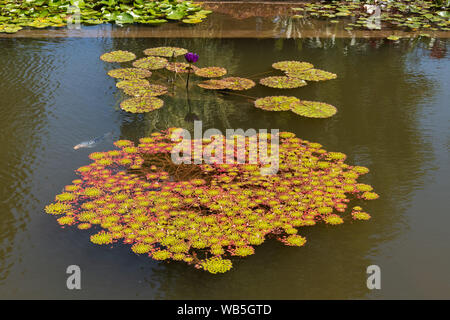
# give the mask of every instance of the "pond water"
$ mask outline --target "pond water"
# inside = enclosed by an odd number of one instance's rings
[[[66,37],[50,38],[30,37],[0,38],[0,93],[2,152],[0,156],[1,196],[0,213],[0,298],[11,298],[262,299],[435,298],[450,298],[450,277],[448,193],[450,186],[449,152],[450,146],[449,122],[450,76],[449,42],[444,39],[405,39],[393,42],[380,38],[313,37],[299,39],[220,36],[184,37],[139,37],[139,33],[130,26],[131,37]],[[303,248],[288,247],[274,240],[257,247],[255,255],[235,262],[232,270],[222,275],[212,275],[177,262],[165,263],[134,254],[127,245],[97,246],[89,241],[90,231],[59,227],[54,216],[45,214],[43,210],[65,186],[77,177],[74,170],[90,162],[87,154],[113,148],[112,141],[119,139],[135,140],[152,132],[175,126],[192,129],[192,123],[185,120],[187,113],[195,113],[203,122],[203,129],[262,128],[294,132],[298,137],[323,144],[326,150],[343,152],[348,155],[347,163],[366,166],[372,170],[360,180],[372,185],[381,198],[366,203],[365,208],[373,217],[368,222],[348,223],[334,227],[322,224],[299,232],[309,239]],[[258,85],[244,93],[251,97],[286,94],[310,100],[327,102],[338,107],[335,117],[321,120],[304,118],[289,112],[269,112],[254,108],[247,97],[192,90],[190,111],[183,90],[166,99],[164,107],[146,115],[127,114],[117,106],[125,97],[115,88],[115,80],[105,74],[115,66],[98,60],[101,54],[114,50],[129,50],[143,57],[142,50],[161,45],[185,47],[200,55],[199,64],[223,66],[234,76],[246,76],[258,81],[264,72],[270,72],[272,62],[283,60],[299,60],[311,62],[317,67],[337,74],[339,78],[285,91]],[[82,290],[66,290],[66,267],[72,264],[80,265],[82,272]],[[366,286],[366,267],[374,264],[380,266],[382,274],[382,290],[368,290]],[[72,150],[75,144],[109,132],[113,133],[93,149]]]

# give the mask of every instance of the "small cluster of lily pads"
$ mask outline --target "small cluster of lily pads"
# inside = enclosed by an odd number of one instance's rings
[[[255,106],[264,110],[271,111],[291,111],[297,114],[305,117],[316,118],[326,118],[331,116],[335,114],[337,110],[334,106],[321,102],[301,100],[295,97],[291,96],[270,96],[262,98],[255,100]]]
[[[161,108],[164,104],[163,100],[155,97],[168,93],[168,89],[164,84],[151,83],[145,79],[151,76],[155,70],[163,69],[168,70],[176,74],[191,73],[199,77],[209,79],[197,83],[198,87],[209,90],[224,90],[239,91],[251,89],[257,84],[252,80],[247,78],[230,76],[224,77],[228,71],[222,67],[197,67],[192,64],[198,61],[198,56],[192,53],[188,53],[187,49],[176,47],[155,47],[143,50],[146,57],[136,60],[136,55],[131,52],[120,50],[103,54],[100,59],[107,62],[115,63],[132,62],[133,67],[113,69],[108,72],[109,76],[122,80],[115,85],[127,94],[134,97],[122,102],[120,108],[131,113],[140,113],[149,112]],[[273,64],[273,68],[284,72],[285,76],[272,76],[259,79],[260,84],[268,87],[284,89],[301,87],[307,85],[307,81],[321,81],[335,79],[337,74],[314,68],[312,63],[298,61],[280,61]],[[335,107],[326,103],[310,101],[302,101],[295,97],[273,96],[256,99],[255,106],[264,110],[277,111],[284,111],[289,110],[301,116],[313,118],[325,118],[333,116],[337,111]],[[185,56],[187,62],[181,62],[175,61],[176,57]],[[191,60],[190,55],[195,56],[195,61]]]
[[[123,110],[131,113],[142,113],[152,111],[161,108],[164,104],[163,100],[155,97],[168,93],[168,88],[160,84],[152,84],[146,79],[152,75],[152,71],[169,67],[169,61],[165,57],[182,55],[188,51],[184,49],[172,47],[158,47],[147,49],[143,52],[148,56],[137,60],[132,63],[133,67],[127,68],[112,69],[108,72],[108,76],[122,80],[115,85],[120,89],[124,90],[126,94],[133,97],[122,102],[121,107]],[[117,63],[129,62],[136,59],[136,54],[127,51],[119,50],[103,54],[100,59],[106,62]]]
[[[424,1],[406,0],[404,1],[379,1],[377,5],[381,9],[380,21],[385,26],[390,28],[405,29],[414,31],[418,30],[443,31],[450,31],[450,12],[448,9],[444,10],[445,5],[435,3],[431,1]],[[337,18],[356,18],[356,21],[346,23],[345,29],[350,31],[356,28],[365,28],[372,29],[368,23],[370,16],[375,13],[363,7],[367,4],[374,4],[369,1],[330,1],[332,2],[308,3],[298,4],[298,7],[291,8],[294,12],[293,18],[302,18],[307,16],[318,18],[330,19],[330,22],[338,22]]]
[[[337,226],[347,220],[366,220],[371,217],[358,205],[347,211],[350,199],[371,200],[379,197],[371,186],[357,181],[358,177],[368,172],[369,168],[345,164],[346,154],[326,151],[322,145],[297,138],[293,133],[285,132],[277,134],[279,162],[279,171],[271,175],[263,175],[261,169],[267,166],[266,157],[275,152],[269,143],[270,149],[261,153],[260,144],[275,137],[268,134],[259,134],[255,137],[259,143],[257,153],[252,153],[249,145],[254,143],[251,137],[242,137],[244,143],[233,143],[236,137],[215,136],[215,162],[196,162],[196,153],[185,155],[190,162],[177,164],[172,161],[171,153],[180,143],[200,150],[200,157],[211,144],[211,139],[193,140],[183,140],[172,136],[176,127],[140,139],[137,145],[127,139],[114,142],[118,149],[90,154],[91,164],[76,169],[80,177],[65,187],[63,192],[57,195],[54,202],[44,207],[47,213],[57,216],[58,223],[63,226],[77,226],[80,230],[94,229],[90,241],[99,245],[109,245],[119,242],[131,245],[133,253],[147,255],[156,260],[168,260],[183,261],[196,267],[212,273],[222,273],[231,269],[233,264],[229,256],[244,257],[254,254],[254,247],[262,244],[269,237],[274,237],[289,246],[305,246],[306,238],[298,234],[299,229],[321,223]],[[229,158],[237,159],[239,154],[246,154],[247,163],[229,162]]]
[[[285,76],[271,76],[260,79],[260,84],[273,88],[286,89],[301,87],[306,85],[308,81],[320,81],[329,80],[337,78],[336,74],[315,68],[311,63],[299,61],[281,61],[273,64],[272,67],[285,72]],[[332,116],[338,111],[335,107],[327,103],[301,100],[292,96],[267,96],[269,97],[260,98],[255,101],[255,106],[264,110],[275,111],[291,111],[301,116],[313,118],[327,118]]]
[[[113,23],[120,25],[138,23],[143,24],[156,25],[172,21],[181,21],[188,24],[194,24],[202,22],[211,12],[210,10],[203,10],[201,5],[190,1],[163,0],[159,1],[131,0],[104,0],[100,1],[90,0],[29,0],[25,1],[5,0],[0,0],[0,32],[15,33],[24,27],[39,28],[66,26],[71,20],[74,24],[79,14],[80,23],[88,25],[94,25],[106,23]]]
[[[151,76],[153,71],[163,69],[176,73],[174,74],[192,73],[201,78],[211,78],[223,76],[227,73],[227,69],[220,67],[206,67],[200,68],[186,62],[175,61],[176,58],[183,55],[187,58],[189,54],[187,49],[175,47],[155,47],[143,50],[146,57],[136,60],[136,55],[131,52],[120,50],[103,54],[100,59],[106,62],[115,63],[120,63],[129,62],[135,60],[131,65],[134,67],[113,69],[108,72],[108,75],[121,80],[115,85],[120,89],[124,90],[126,94],[135,97],[121,102],[121,108],[126,111],[133,113],[140,113],[152,111],[163,107],[163,100],[155,97],[168,93],[168,89],[164,84],[150,83],[146,78]],[[250,87],[256,85],[253,81],[241,78],[230,77],[222,80],[227,82],[228,88],[237,90],[243,87]]]

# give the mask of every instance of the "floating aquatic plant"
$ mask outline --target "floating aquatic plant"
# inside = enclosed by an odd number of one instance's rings
[[[338,111],[335,107],[329,104],[321,102],[310,101],[306,101],[302,100],[302,101],[292,104],[291,111],[302,116],[313,118],[327,118],[333,116]]]
[[[318,69],[307,69],[309,70],[299,71],[287,71],[286,73],[288,77],[293,77],[301,79],[307,81],[321,81],[335,79],[337,78],[337,75],[333,73]]]
[[[205,89],[214,90],[222,90],[227,89],[227,83],[221,80],[216,80],[212,79],[214,80],[207,80],[197,84],[200,87]]]
[[[195,75],[206,78],[212,78],[224,76],[227,72],[228,71],[224,68],[220,67],[202,67],[204,68],[200,68],[195,71]]]
[[[114,78],[124,79],[127,80],[140,79],[150,77],[152,73],[149,70],[137,68],[122,68],[118,69],[109,70],[108,75]]]
[[[129,80],[123,80],[116,83],[116,87],[120,89],[130,89],[147,87],[150,85],[149,81],[145,79],[133,79]]]
[[[186,54],[189,51],[183,48],[173,47],[156,47],[154,48],[149,48],[144,50],[144,54],[147,55],[152,56],[169,57],[175,57]]]
[[[307,62],[295,61],[278,61],[280,62],[273,63],[272,66],[273,68],[287,72],[299,72],[310,69],[314,67],[313,64]]]
[[[162,107],[164,103],[161,99],[148,95],[145,96],[132,98],[123,101],[120,105],[121,109],[128,112],[133,113],[141,113],[153,111]]]
[[[168,88],[166,86],[154,84],[150,84],[143,86],[139,87],[125,88],[124,91],[127,94],[136,97],[157,96],[163,95],[167,93]]]
[[[291,235],[282,241],[287,245],[292,246],[298,246],[300,247],[305,245],[307,240],[303,237],[298,235]]]
[[[202,22],[202,20],[197,18],[186,18],[188,19],[183,19],[182,22],[188,24],[196,24]]]
[[[106,53],[100,56],[100,59],[106,62],[118,62],[118,63],[122,62],[126,62],[134,60],[137,57],[134,53],[126,51],[118,50],[119,51],[115,51],[107,53]]]
[[[189,73],[191,68],[194,72],[198,69],[197,68],[196,66],[190,66],[190,64],[189,63],[181,62],[170,62],[166,67],[167,70],[177,73]]]
[[[21,26],[18,26],[14,24],[0,24],[0,33],[15,33],[23,29]]]
[[[241,90],[247,90],[255,86],[255,82],[250,79],[239,77],[226,77],[228,78],[224,78],[220,81],[223,81],[226,85],[227,89],[240,91]]]
[[[247,90],[255,86],[255,82],[250,79],[238,77],[229,77],[219,80],[207,80],[202,82],[197,85],[205,89],[220,90],[237,90],[235,91],[243,90]]]
[[[315,18],[326,19],[331,22],[338,22],[337,18],[344,18],[343,24],[347,30],[355,28],[376,29],[380,29],[384,27],[410,30],[414,31],[419,30],[446,31],[450,30],[450,26],[448,6],[446,10],[442,10],[443,4],[434,3],[431,1],[404,0],[406,1],[393,1],[377,5],[367,1],[363,1],[355,3],[351,3],[347,1],[336,1],[324,3],[299,3],[298,7],[292,8],[294,15],[301,11],[305,17],[309,16]],[[346,17],[352,17],[351,21]]]
[[[53,27],[63,27],[69,24],[78,22],[87,25],[95,25],[105,23],[114,23],[120,26],[127,24],[140,23],[145,24],[156,25],[170,21],[177,21],[185,19],[198,23],[204,20],[211,10],[203,10],[200,4],[189,1],[174,1],[170,0],[152,1],[119,1],[115,0],[101,1],[57,0],[52,1],[36,0],[19,1],[7,0],[0,0],[0,32],[14,33],[22,29],[22,27],[42,28]],[[79,21],[75,16],[77,10],[79,13]]]
[[[268,97],[260,98],[255,101],[255,106],[261,109],[269,111],[286,111],[291,110],[293,104],[301,101],[297,98],[296,97],[280,96],[270,96]]]
[[[147,48],[145,52],[149,57],[139,59],[132,64],[138,68],[129,68],[115,69],[108,72],[111,77],[126,79],[117,83],[117,87],[123,89],[126,94],[139,98],[160,96],[166,94],[168,90],[166,86],[155,84],[151,84],[143,78],[149,77],[152,73],[149,69],[155,70],[164,66],[167,70],[177,73],[188,73],[186,88],[188,88],[190,71],[194,71],[200,77],[219,77],[226,74],[226,69],[219,67],[209,67],[197,68],[191,64],[198,62],[198,55],[190,52],[183,54],[187,62],[175,62],[175,56],[187,51],[186,49],[174,47]],[[289,76],[273,76],[260,79],[260,84],[275,88],[296,88],[306,85],[306,81],[316,81],[333,79],[338,77],[333,73],[318,69],[314,69],[311,63],[299,61],[280,61],[273,64],[274,68],[284,71]],[[336,108],[325,103],[305,101],[300,101],[297,97],[275,96],[256,99],[255,106],[264,110],[277,111],[285,111],[290,110],[299,115],[316,118],[325,118],[336,114]],[[212,90],[247,90],[255,86],[255,82],[251,79],[239,77],[228,77],[220,79],[212,79],[197,83],[199,87]],[[138,113],[151,111],[162,107],[161,100],[135,99],[129,99],[121,104],[122,109],[129,112]],[[157,55],[171,56],[173,61],[169,62],[164,58],[158,57]]]
[[[385,38],[389,40],[396,41],[400,39],[400,38],[399,36],[391,35]]]
[[[296,88],[304,86],[307,84],[305,81],[296,77],[280,76],[269,76],[271,77],[266,77],[259,80],[260,84],[270,87],[275,88],[285,89]]]
[[[369,185],[358,183],[357,179],[370,170],[364,167],[345,164],[345,154],[325,151],[321,144],[303,140],[288,132],[282,132],[276,135],[260,134],[253,137],[242,137],[243,143],[234,145],[223,136],[215,136],[216,146],[213,161],[195,163],[196,153],[186,154],[183,163],[177,164],[172,161],[170,153],[181,145],[198,148],[201,154],[211,148],[211,139],[181,141],[173,136],[174,128],[140,139],[138,144],[125,140],[119,140],[114,143],[118,150],[91,153],[92,163],[77,170],[81,178],[75,180],[45,208],[45,212],[57,216],[58,223],[65,227],[75,226],[83,230],[94,230],[90,242],[100,245],[108,245],[120,242],[130,245],[133,252],[161,261],[166,260],[182,261],[211,273],[222,273],[232,269],[232,260],[254,254],[254,248],[270,238],[275,238],[287,245],[300,247],[306,245],[306,238],[296,233],[306,227],[321,223],[337,225],[349,220],[367,220],[370,216],[360,207],[353,207],[351,213],[346,213],[349,200],[357,197],[361,201],[378,197]],[[279,141],[278,153],[279,170],[270,175],[263,175],[261,169],[266,167],[266,158],[259,147],[262,141],[276,137]],[[227,163],[226,158],[232,156],[234,160],[241,152],[255,162]],[[253,154],[250,145],[254,138],[260,143]],[[269,143],[268,156],[272,156],[274,151]]]
[[[133,66],[137,68],[139,68],[153,70],[161,69],[167,66],[168,62],[168,60],[164,58],[155,56],[151,56],[143,58],[142,58],[134,62],[133,61]]]
[[[353,219],[356,220],[368,220],[372,217],[367,213],[362,211],[363,209],[359,206],[354,206],[351,213]]]

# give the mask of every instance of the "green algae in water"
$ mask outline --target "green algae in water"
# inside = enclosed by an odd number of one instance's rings
[[[165,68],[168,64],[168,60],[164,58],[155,56],[152,56],[148,57],[142,58],[133,62],[133,66],[137,68],[147,69],[151,70],[155,70]]]
[[[167,57],[169,58],[173,56],[175,57],[186,54],[188,51],[187,49],[175,47],[157,47],[153,48],[149,48],[144,50],[144,54],[146,55],[153,56]]]

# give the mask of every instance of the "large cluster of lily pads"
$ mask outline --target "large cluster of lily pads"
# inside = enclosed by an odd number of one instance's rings
[[[138,59],[134,53],[120,50],[103,54],[100,58],[104,61],[117,63],[132,62],[132,67],[113,69],[109,71],[107,75],[121,80],[115,85],[129,95],[134,97],[121,102],[121,108],[125,111],[132,113],[143,113],[153,111],[162,107],[164,103],[162,99],[155,97],[170,93],[170,88],[166,87],[168,78],[159,73],[159,78],[151,83],[148,79],[155,72],[163,70],[170,71],[175,74],[171,79],[179,79],[179,74],[191,73],[197,76],[197,86],[207,90],[228,91],[241,91],[253,88],[256,84],[252,79],[235,76],[226,76],[228,72],[225,68],[216,66],[197,67],[189,63],[176,61],[177,57],[187,54],[187,49],[175,47],[156,47],[143,50],[146,57]],[[337,74],[314,68],[312,63],[297,61],[280,61],[272,64],[274,69],[285,73],[281,76],[270,76],[259,79],[259,84],[273,88],[288,89],[306,86],[308,82],[329,80],[337,78]],[[270,111],[291,111],[301,116],[313,118],[327,118],[332,116],[338,111],[335,107],[329,104],[321,102],[301,100],[292,96],[270,96],[261,98],[255,98],[254,105],[258,108]]]
[[[165,0],[156,1],[134,0],[104,0],[100,1],[92,0],[29,0],[25,1],[5,0],[0,0],[0,32],[15,33],[24,27],[39,28],[66,26],[71,20],[74,24],[79,13],[80,23],[88,25],[94,25],[106,23],[113,23],[120,25],[136,23],[154,25],[165,23],[169,21],[181,21],[188,24],[200,23],[211,11],[202,9],[202,5],[187,1]]]
[[[406,0],[404,1],[378,1],[377,5],[381,11],[380,21],[385,27],[411,30],[450,31],[450,12],[449,10],[450,2],[445,3],[442,1]],[[355,28],[371,28],[367,22],[374,13],[367,9],[366,4],[374,5],[374,1],[330,1],[332,2],[300,3],[292,9],[294,13],[293,17],[298,18],[311,17],[315,18],[328,19],[332,22],[338,22],[338,18],[352,18],[351,21],[346,19],[346,29],[351,30]]]
[[[189,140],[172,139],[175,127],[140,139],[137,145],[127,139],[114,142],[118,149],[90,154],[91,164],[81,167],[77,171],[81,178],[75,180],[45,208],[46,212],[58,217],[57,221],[63,226],[77,226],[79,230],[92,229],[91,242],[100,245],[110,245],[120,242],[131,245],[131,250],[137,254],[147,255],[156,260],[171,260],[182,261],[212,273],[224,273],[232,268],[231,256],[244,257],[255,253],[254,247],[260,245],[269,237],[273,237],[290,246],[304,246],[306,238],[298,234],[299,229],[321,223],[332,225],[342,224],[346,220],[367,220],[371,216],[358,206],[347,211],[350,199],[369,200],[379,198],[371,186],[357,181],[359,176],[367,173],[369,168],[344,164],[346,157],[343,153],[326,151],[320,144],[303,140],[288,132],[279,133],[279,171],[271,175],[263,175],[261,169],[267,166],[265,157],[274,155],[275,150],[268,144],[267,154],[250,152],[249,144],[257,139],[259,147],[262,141],[273,138],[270,134],[261,134],[251,137],[241,137],[245,143],[233,143],[236,137],[215,137],[216,145],[215,161],[195,163],[196,153],[184,157],[192,162],[174,163],[171,158],[172,149],[182,142],[202,151],[210,147],[211,139]],[[243,152],[249,161],[242,163],[226,161],[230,156],[235,159]]]

